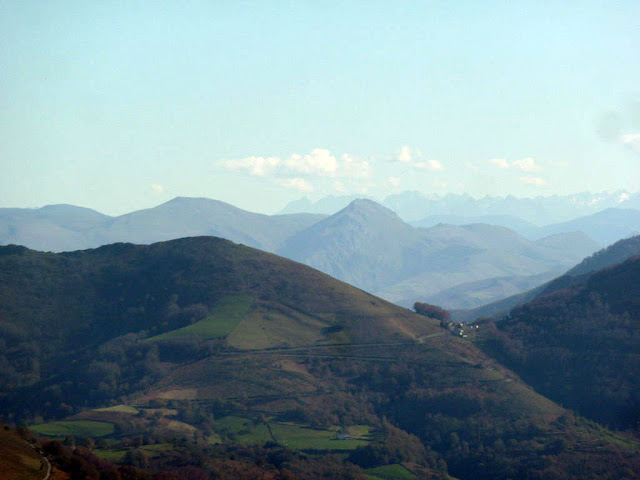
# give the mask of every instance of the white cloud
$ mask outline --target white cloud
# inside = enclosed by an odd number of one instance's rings
[[[153,183],[155,184],[151,184],[151,188],[155,194],[159,195],[164,193],[165,191],[165,189],[163,185]]]
[[[269,157],[252,156],[241,159],[227,160],[222,163],[228,168],[232,170],[248,170],[253,175],[260,176],[264,176],[271,173],[282,163],[280,159],[276,157]]]
[[[301,173],[332,177],[336,176],[338,168],[338,162],[335,157],[331,154],[329,150],[317,148],[312,150],[309,154],[302,155],[294,154],[289,157],[284,163],[285,167],[291,170]]]
[[[436,171],[440,171],[444,170],[444,167],[441,162],[431,159],[433,160],[428,160],[429,168],[432,170]]]
[[[625,192],[619,195],[617,201],[618,203],[622,203],[628,200],[629,200],[630,196],[631,195]]]
[[[388,179],[387,180],[390,185],[394,187],[398,187],[400,185],[401,181],[399,177],[388,177]]]
[[[340,176],[352,178],[370,178],[372,174],[370,163],[366,160],[360,160],[348,154],[343,154],[341,158],[340,172]]]
[[[281,179],[275,180],[278,184],[286,188],[293,189],[303,192],[311,192],[315,189],[309,182],[302,178],[287,178],[285,179]]]
[[[396,158],[397,161],[409,165],[414,168],[422,170],[441,171],[445,169],[441,162],[432,159],[428,160],[422,160],[423,156],[421,151],[418,149],[413,149],[408,146],[402,146]]]
[[[538,165],[532,157],[526,157],[526,158],[514,161],[512,165],[518,168],[524,172],[530,173],[540,171],[541,167]]]
[[[397,156],[397,160],[404,163],[410,163],[412,162],[412,158],[411,149],[409,146],[402,146]]]
[[[338,180],[335,180],[333,184],[333,188],[338,192],[343,193],[347,192],[347,189],[342,181]]]
[[[488,161],[489,163],[502,169],[506,169],[509,168],[509,164],[507,160],[503,158],[493,158]]]
[[[621,143],[629,148],[636,153],[640,153],[640,132],[635,134],[628,134],[620,136],[619,139]]]
[[[542,187],[546,185],[547,181],[541,177],[523,176],[524,177],[520,177],[520,181],[525,184],[534,186],[538,187]]]
[[[431,160],[416,162],[412,164],[412,167],[417,169],[424,170],[439,171],[443,171],[444,167],[441,162],[431,159]]]
[[[219,163],[231,170],[246,170],[250,175],[261,176],[272,175],[282,177],[293,175],[304,175],[335,178],[339,177],[350,178],[370,178],[372,174],[370,161],[362,160],[348,154],[343,154],[339,159],[327,149],[315,148],[310,153],[302,155],[295,153],[284,159],[277,157],[270,157],[252,156],[240,159],[225,160]]]

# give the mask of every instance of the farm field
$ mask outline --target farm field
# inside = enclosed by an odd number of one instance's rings
[[[110,435],[115,431],[113,423],[87,420],[78,420],[76,421],[59,421],[36,425],[29,427],[32,431],[38,434],[53,437],[76,436],[80,437],[84,436],[93,437],[98,437]]]
[[[108,412],[119,413],[132,414],[134,415],[139,413],[139,410],[137,408],[127,405],[117,405],[115,406],[95,409],[96,412]]]
[[[252,297],[248,295],[231,295],[224,298],[212,308],[208,315],[203,319],[185,327],[170,331],[147,339],[147,342],[153,341],[166,340],[190,336],[195,337],[201,340],[208,340],[223,337],[231,333],[248,312],[251,306],[252,301]]]
[[[337,439],[337,430],[320,430],[305,426],[295,424],[275,423],[270,424],[275,440],[289,448],[301,450],[326,450],[341,451],[350,450],[369,444],[368,435],[368,429],[365,434],[357,437],[355,436],[345,439]]]
[[[239,443],[252,444],[262,444],[269,441],[274,441],[267,427],[264,423],[255,424],[253,420],[247,418],[232,416],[227,416],[215,422],[214,428],[218,431],[226,436],[231,440]]]
[[[344,451],[352,450],[360,446],[367,445],[370,441],[370,433],[371,427],[362,425],[352,426],[347,429],[350,438],[337,439],[338,428],[328,429],[316,429],[309,426],[294,423],[269,421],[265,423],[257,423],[247,418],[232,416],[228,416],[216,421],[215,427],[222,434],[237,442],[246,443],[261,444],[270,441],[274,441],[292,449],[301,450]]]
[[[139,450],[145,453],[148,458],[154,458],[162,456],[166,452],[170,451],[173,447],[173,445],[169,443],[163,443],[161,444],[144,445],[139,447]],[[97,456],[105,460],[116,463],[122,462],[126,454],[127,450],[121,449],[116,450],[108,449],[97,449],[93,451]]]
[[[416,478],[416,475],[409,471],[403,466],[399,464],[393,464],[367,469],[363,472],[372,480],[412,480]]]

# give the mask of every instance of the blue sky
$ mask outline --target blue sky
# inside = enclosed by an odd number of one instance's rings
[[[305,194],[317,199],[327,194],[360,193],[380,198],[399,191],[530,196],[622,189],[640,190],[640,4],[636,2],[462,2],[304,2],[230,2],[42,1],[0,1],[0,160],[2,164],[0,207],[32,207],[55,203],[81,204],[113,215],[152,206],[176,196],[203,196],[223,200],[250,210],[271,213]]]

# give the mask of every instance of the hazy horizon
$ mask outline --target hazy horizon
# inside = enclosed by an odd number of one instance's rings
[[[223,202],[249,212],[259,213],[269,215],[278,215],[292,204],[307,200],[314,205],[330,198],[346,198],[352,196],[356,198],[372,200],[384,206],[385,200],[390,196],[416,193],[429,195],[412,189],[400,192],[394,192],[384,196],[376,196],[364,194],[329,194],[325,196],[316,197],[305,195],[295,198],[273,211],[267,212],[261,210],[257,204],[256,208],[246,207],[241,207],[230,202],[217,198],[202,196],[176,195],[170,198],[156,199],[156,202],[139,208],[112,213],[87,205],[75,204],[63,202],[55,203],[48,203],[26,207],[14,206],[0,206],[0,208],[22,208],[36,210],[47,207],[66,205],[94,210],[102,214],[115,217],[146,209],[151,209],[180,198],[193,199],[203,199]],[[436,194],[437,198],[443,199],[449,195],[468,196],[474,200],[479,201],[485,199],[504,199],[511,197],[521,200],[526,199],[537,200],[535,199],[555,197],[564,198],[576,195],[586,194],[595,196],[600,195],[611,195],[621,192],[625,192],[629,194],[628,198],[617,200],[622,208],[635,208],[633,207],[625,207],[624,203],[627,199],[639,194],[640,191],[632,192],[624,190],[608,190],[600,192],[577,192],[565,195],[554,194],[531,196],[499,195],[493,196],[489,194],[474,196],[464,192],[460,194],[450,192],[440,195]],[[594,213],[600,209],[594,206]],[[606,206],[602,209],[610,208]]]
[[[413,189],[426,194],[468,193],[475,198],[490,196],[530,197],[624,190],[635,194],[640,188],[640,66],[640,33],[634,20],[640,16],[639,3],[564,2],[553,6],[532,2],[452,3],[436,1],[422,3],[344,2],[252,2],[175,4],[171,2],[140,3],[27,2],[7,1],[0,5],[1,44],[0,145],[3,173],[0,185],[0,207],[36,207],[52,204],[73,204],[115,215],[155,206],[178,196],[214,198],[259,213],[275,213],[306,194],[315,200],[329,195],[359,194],[377,199]]]

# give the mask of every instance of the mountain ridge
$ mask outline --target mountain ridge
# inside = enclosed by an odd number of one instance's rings
[[[498,227],[460,227],[434,226],[422,231],[405,223],[399,215],[371,200],[354,200],[352,212],[360,211],[360,218],[347,221],[347,213],[342,213],[343,225],[334,224],[332,237],[320,231],[329,220],[314,229],[306,230],[331,216],[307,214],[275,215],[269,216],[245,211],[220,201],[203,198],[177,197],[158,206],[116,217],[110,217],[79,207],[82,214],[78,220],[68,218],[75,207],[62,205],[45,207],[35,211],[0,210],[0,239],[7,243],[18,243],[44,250],[73,250],[121,241],[148,243],[184,236],[215,235],[304,261],[340,278],[406,306],[437,293],[436,289],[452,289],[460,283],[475,282],[490,278],[533,276],[561,268],[568,268],[597,248],[582,234],[565,232],[539,239],[528,246],[522,243],[518,261],[505,251],[504,256],[487,254],[492,248],[501,249],[506,238],[514,235]],[[438,275],[429,277],[428,271],[444,269],[447,264],[456,269],[447,276]],[[605,217],[611,213],[633,214],[633,209],[605,211],[600,217]],[[448,304],[452,309],[468,305],[467,299],[460,298],[459,302]],[[479,242],[471,238],[484,228],[486,232],[484,241]],[[473,258],[473,265],[464,276],[461,265]],[[16,215],[31,218],[20,226],[13,219]],[[363,232],[355,233],[369,221],[369,238]],[[501,290],[488,288],[482,295],[498,295]],[[322,242],[333,241],[332,253],[323,252],[328,246]],[[342,227],[345,231],[339,239],[335,236]],[[352,253],[343,255],[343,245]],[[325,240],[319,241],[316,235],[324,235]],[[465,236],[469,237],[465,242],[458,239]],[[486,301],[497,298],[485,296]],[[60,248],[51,248],[52,243]]]
[[[640,192],[633,193],[623,190],[609,192],[583,192],[565,195],[556,195],[518,198],[512,195],[475,198],[468,194],[448,194],[444,195],[428,194],[418,191],[408,191],[389,195],[379,202],[398,213],[406,222],[419,222],[430,215],[479,217],[486,216],[514,216],[534,225],[543,225],[567,221],[577,217],[590,215],[596,212],[612,207],[640,209]],[[355,197],[351,195],[325,197],[313,202],[306,197],[289,203],[281,212],[294,213],[302,208],[320,213],[333,214],[347,205]]]
[[[585,281],[592,272],[621,263],[633,256],[640,255],[640,235],[620,240],[609,246],[594,253],[563,274],[543,284],[518,294],[468,310],[453,310],[452,315],[456,320],[466,322],[481,317],[489,317],[506,315],[511,309],[532,301],[539,296],[549,294],[581,281]]]

